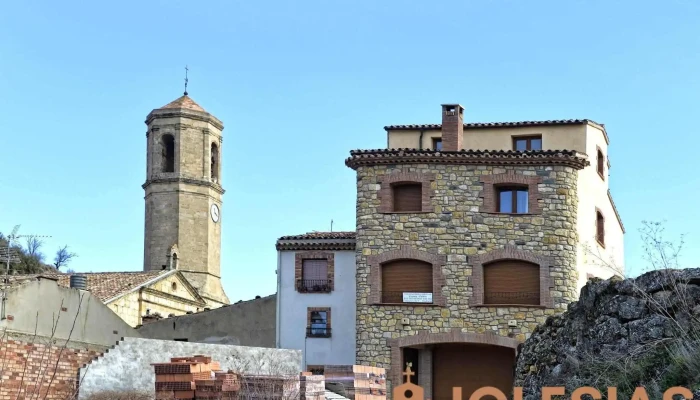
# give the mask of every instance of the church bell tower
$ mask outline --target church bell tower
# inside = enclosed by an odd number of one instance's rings
[[[183,96],[149,113],[145,122],[147,126],[147,177],[143,187],[145,195],[144,271],[179,269],[213,308],[230,302],[221,285],[220,257],[223,189],[220,183],[221,171],[222,122],[193,101],[186,92]]]

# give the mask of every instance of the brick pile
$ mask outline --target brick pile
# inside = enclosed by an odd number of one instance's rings
[[[196,355],[192,357],[179,357],[171,358],[171,362],[152,364],[155,372],[155,398],[159,400],[168,399],[187,399],[191,400],[204,399],[238,399],[240,384],[239,375],[231,371],[225,372],[220,370],[220,363],[212,361],[211,357]]]
[[[386,400],[386,370],[383,368],[358,365],[334,365],[324,367],[325,383],[332,387],[333,391],[352,400]]]
[[[310,372],[302,372],[300,376],[300,400],[325,400],[325,377],[322,375],[314,375]]]

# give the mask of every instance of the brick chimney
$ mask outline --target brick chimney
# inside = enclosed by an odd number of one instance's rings
[[[442,104],[442,151],[458,151],[462,149],[463,137],[463,114],[464,108],[458,104]]]

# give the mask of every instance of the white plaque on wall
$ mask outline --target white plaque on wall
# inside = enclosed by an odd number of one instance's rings
[[[433,303],[432,293],[411,293],[403,292],[403,302],[409,303]]]

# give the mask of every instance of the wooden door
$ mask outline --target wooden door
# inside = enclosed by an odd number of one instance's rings
[[[468,400],[472,393],[481,387],[492,386],[501,390],[509,398],[513,385],[513,374],[515,359],[515,353],[514,349],[503,347],[472,344],[444,344],[433,347],[433,400],[452,400],[452,387],[462,387],[462,395],[464,400]],[[485,396],[482,400],[496,400],[490,396]]]

